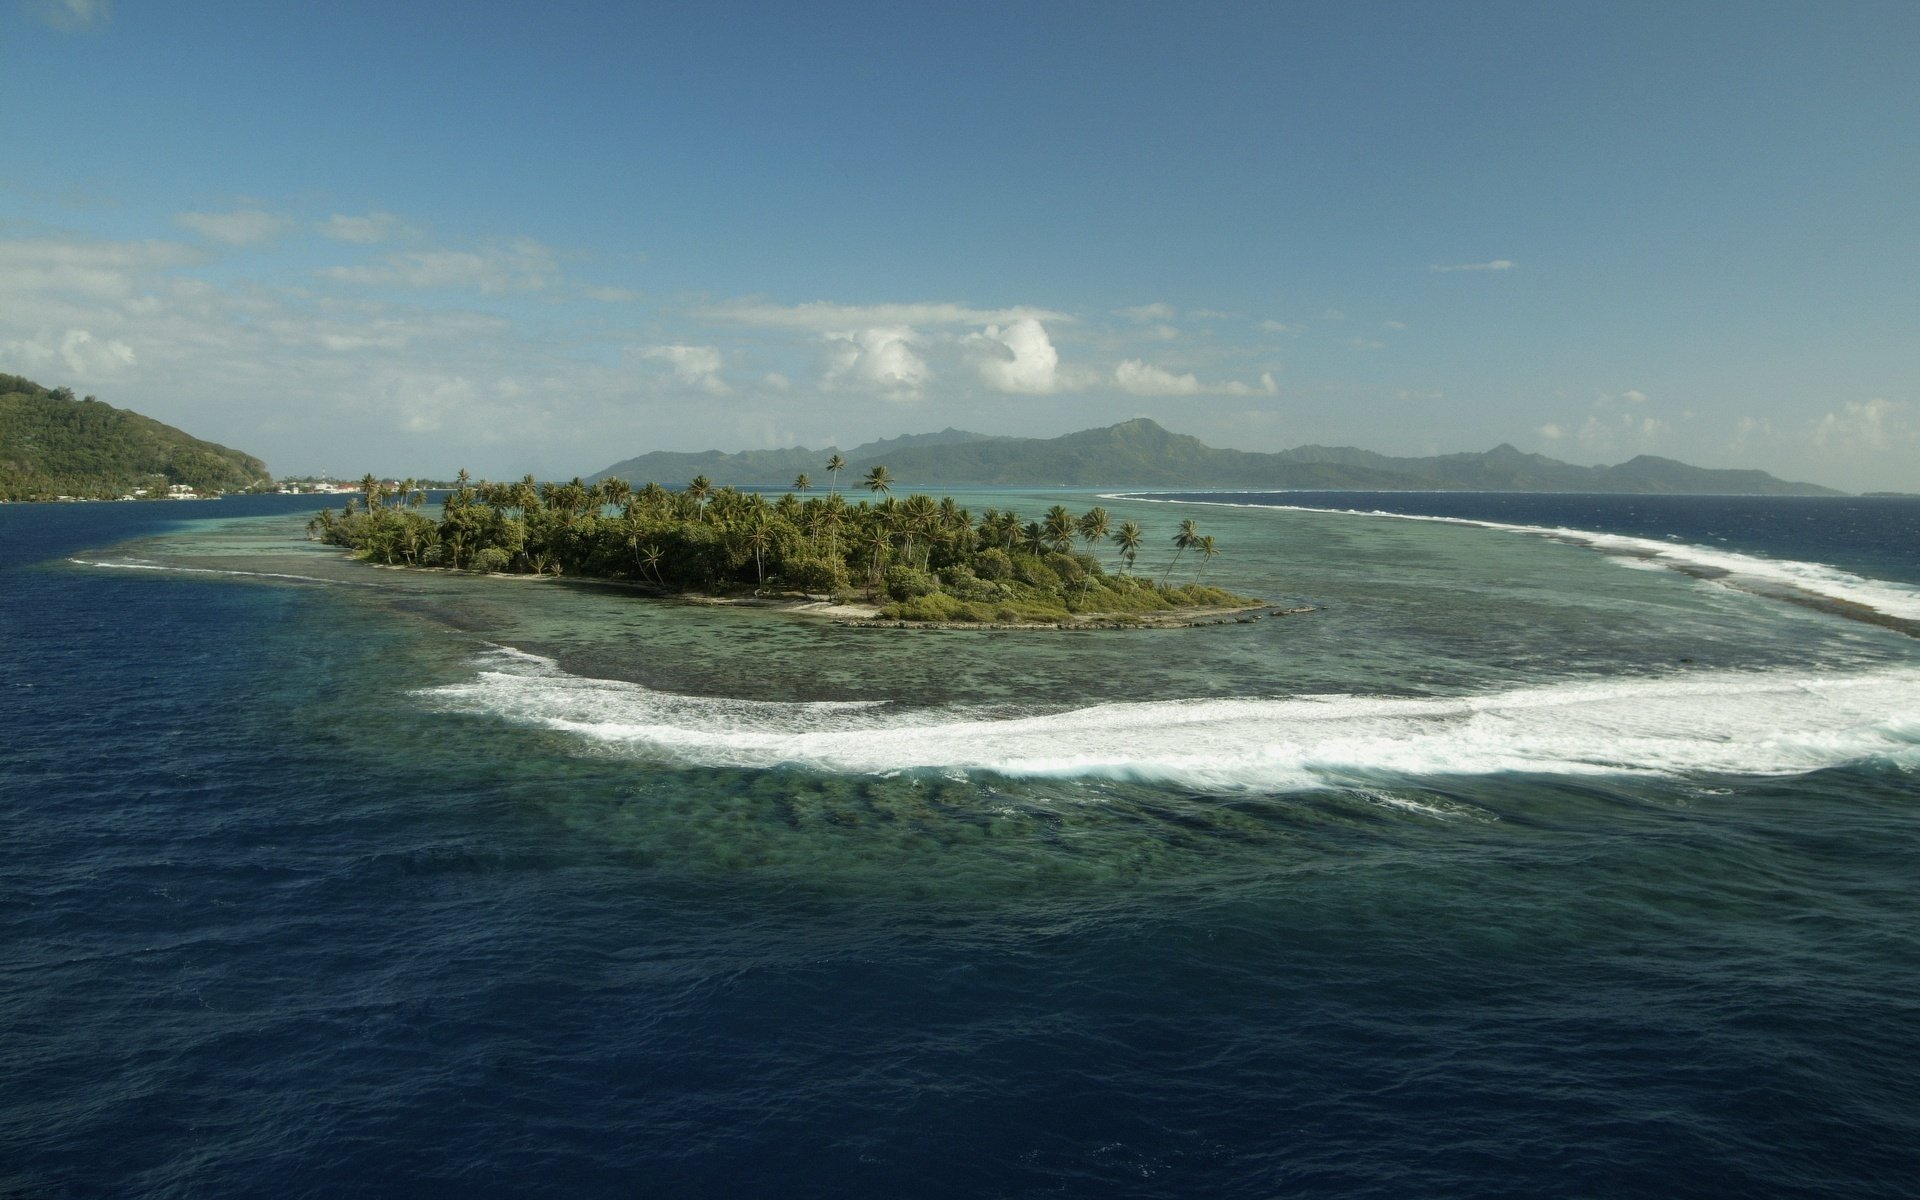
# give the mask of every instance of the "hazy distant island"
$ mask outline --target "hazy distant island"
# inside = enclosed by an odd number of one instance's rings
[[[76,399],[70,388],[48,388],[20,376],[0,373],[0,500],[163,498],[212,495],[271,486],[272,480],[262,460],[228,447],[194,438],[182,431],[132,411],[115,408],[90,396]]]
[[[841,454],[850,470],[860,471],[883,459],[897,473],[928,485],[1103,486],[1339,490],[1444,490],[1773,495],[1843,495],[1816,484],[1783,481],[1764,471],[1704,468],[1646,454],[1614,466],[1582,467],[1502,445],[1486,452],[1420,457],[1394,457],[1349,447],[1307,446],[1271,453],[1218,449],[1140,418],[1050,439],[997,437],[953,429],[865,444],[844,453],[833,447],[697,453],[653,452],[613,464],[588,479],[621,478],[637,486],[642,479],[677,479],[702,474],[750,485],[782,483],[831,454]]]
[[[1052,626],[1190,624],[1264,611],[1263,602],[1205,585],[1204,574],[1221,547],[1191,519],[1179,522],[1168,543],[1174,554],[1157,578],[1135,574],[1135,559],[1150,535],[1133,520],[1114,524],[1099,506],[1077,515],[1056,504],[1039,521],[992,507],[976,517],[949,497],[893,497],[891,472],[877,463],[858,482],[873,497],[850,504],[837,487],[846,463],[837,454],[817,465],[831,480],[823,490],[803,471],[778,498],[714,485],[702,475],[677,492],[650,482],[636,490],[621,478],[563,483],[473,483],[463,471],[436,521],[420,511],[426,496],[410,479],[392,487],[369,476],[341,514],[325,508],[308,524],[311,536],[387,565],[622,581],[661,594],[704,600],[775,597],[849,621],[947,625]],[[1110,545],[1114,572],[1095,553]]]

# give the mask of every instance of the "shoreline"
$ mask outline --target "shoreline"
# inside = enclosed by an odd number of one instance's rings
[[[716,608],[752,608],[852,628],[1028,631],[1035,630],[1069,631],[1195,628],[1217,625],[1253,623],[1271,616],[1300,615],[1318,610],[1313,606],[1280,606],[1263,602],[1224,608],[1181,608],[1132,613],[1079,613],[1064,620],[999,622],[919,621],[879,616],[883,605],[860,602],[842,602],[810,593],[731,596],[665,591],[652,584],[634,580],[579,576],[535,575],[513,572],[475,572],[443,567],[427,567],[365,562],[349,553],[342,560],[376,569],[593,588],[608,588],[637,593],[667,603]]]

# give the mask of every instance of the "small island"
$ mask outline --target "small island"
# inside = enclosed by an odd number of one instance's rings
[[[411,479],[391,486],[368,475],[341,514],[325,508],[308,525],[310,537],[349,549],[366,561],[393,566],[618,581],[658,594],[702,601],[786,600],[855,623],[986,626],[1108,627],[1206,623],[1267,612],[1263,602],[1206,585],[1204,575],[1220,547],[1191,520],[1181,521],[1170,542],[1175,552],[1157,579],[1135,574],[1135,561],[1148,536],[1136,521],[1114,524],[1099,506],[1077,516],[1056,504],[1039,521],[993,507],[976,517],[952,499],[916,494],[897,500],[887,467],[875,465],[860,482],[873,498],[849,503],[836,486],[844,461],[837,456],[825,465],[836,483],[817,496],[806,473],[776,498],[714,485],[702,475],[677,492],[651,482],[637,490],[620,478],[562,483],[476,483],[463,471],[445,498],[439,521],[421,512],[426,495]],[[1116,571],[1104,568],[1095,551],[1111,542]]]

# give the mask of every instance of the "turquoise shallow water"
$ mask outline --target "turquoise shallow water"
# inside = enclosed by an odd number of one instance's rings
[[[1913,577],[1833,556],[1722,542],[1667,563],[1629,544],[1355,514],[1100,500],[1162,541],[1190,514],[1223,545],[1208,581],[1315,612],[1239,627],[1060,634],[849,629],[779,614],[666,605],[604,587],[373,570],[298,540],[304,507],[270,498],[197,506],[0,507],[0,681],[12,870],[2,994],[14,1079],[0,1113],[0,1184],[25,1194],[426,1192],[1177,1195],[1910,1194],[1920,1130],[1911,1063],[1920,1060],[1920,937],[1911,918],[1920,733],[1920,640],[1847,612],[1864,595],[1897,610]],[[966,496],[1035,512],[1091,493]]]

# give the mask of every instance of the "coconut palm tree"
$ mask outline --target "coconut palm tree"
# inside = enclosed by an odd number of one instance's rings
[[[1196,522],[1191,518],[1182,521],[1178,531],[1173,540],[1177,548],[1176,557],[1169,564],[1160,582],[1163,587],[1167,578],[1185,550],[1199,545],[1201,536],[1198,532]]]
[[[812,486],[810,476],[804,472],[797,475],[793,484],[793,490],[803,496]]]
[[[902,526],[907,538],[908,562],[912,562],[912,544],[915,533],[923,535],[927,543],[927,553],[930,557],[934,527],[939,517],[939,510],[935,501],[929,496],[922,494],[914,494],[907,499],[901,508]]]
[[[1128,574],[1132,574],[1136,555],[1143,541],[1143,531],[1136,521],[1127,521],[1122,524],[1114,535],[1114,539],[1126,563]]]
[[[833,475],[831,490],[837,494],[837,482],[839,472],[844,469],[846,464],[844,459],[840,454],[836,453],[830,457],[826,467]]]
[[[764,551],[772,545],[773,539],[770,520],[764,510],[752,510],[749,516],[743,541],[753,552],[756,568],[757,584],[764,585],[764,571],[762,558]]]
[[[1044,526],[1047,541],[1051,549],[1061,553],[1070,552],[1077,527],[1072,515],[1064,506],[1054,505],[1046,515]]]
[[[1212,535],[1204,535],[1199,540],[1198,549],[1202,557],[1201,565],[1196,574],[1196,583],[1203,579],[1206,567],[1219,552]]]
[[[665,587],[664,579],[659,570],[659,565],[663,557],[663,551],[656,543],[638,549],[637,554],[638,560],[642,566],[652,572],[656,581],[660,586]]]
[[[871,492],[882,495],[890,493],[893,480],[887,469],[882,465],[875,465],[868,472],[863,482],[864,486]]]
[[[1097,546],[1109,536],[1110,528],[1110,516],[1104,508],[1096,506],[1080,517],[1077,523],[1078,534],[1087,546],[1089,553],[1093,552]]]
[[[715,491],[710,480],[706,475],[697,475],[690,483],[685,493],[692,498],[698,507],[700,516],[704,521],[706,503]]]

